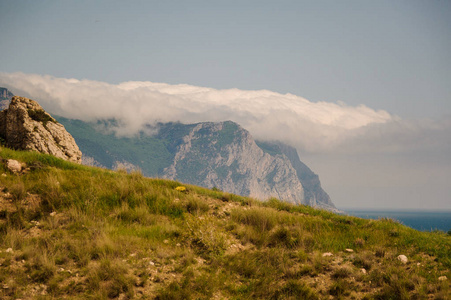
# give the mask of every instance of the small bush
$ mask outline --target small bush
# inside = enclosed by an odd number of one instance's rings
[[[21,181],[18,182],[14,184],[12,184],[8,190],[10,192],[13,199],[13,201],[17,202],[22,200],[26,198],[27,193],[24,183]]]
[[[28,109],[28,114],[32,120],[37,121],[43,123],[43,126],[46,128],[48,122],[51,122],[56,123],[58,122],[54,119],[48,114],[43,110],[36,110]]]
[[[310,300],[319,299],[315,292],[309,287],[303,283],[293,280],[289,280],[280,290],[276,291],[271,299],[287,299],[285,298],[294,299],[303,299]]]
[[[208,204],[201,200],[197,198],[190,198],[186,204],[185,205],[186,209],[189,213],[194,214],[204,213],[208,211],[210,209],[209,208]]]
[[[371,257],[367,254],[363,254],[356,256],[353,261],[353,263],[356,267],[365,268],[366,270],[370,270],[372,266],[372,261]]]
[[[365,240],[361,238],[357,238],[354,242],[355,246],[359,247],[363,247],[365,243]]]
[[[275,211],[263,208],[252,208],[247,210],[236,210],[232,211],[232,218],[237,221],[243,224],[251,226],[260,231],[269,231],[275,226],[277,221]]]
[[[293,248],[297,247],[300,243],[300,236],[299,231],[293,228],[291,230],[285,227],[280,227],[270,236],[268,244],[270,246],[283,246],[287,248]]]
[[[386,250],[383,248],[377,248],[375,252],[375,256],[381,258],[383,258],[385,256]]]
[[[352,273],[350,269],[348,268],[343,267],[338,269],[337,269],[333,272],[332,277],[332,278],[336,279],[343,278],[348,278],[351,274]]]
[[[30,277],[34,282],[41,283],[45,283],[52,278],[55,272],[55,271],[54,267],[48,264],[39,263],[35,263],[31,265],[27,265],[27,271],[30,275]]]
[[[339,279],[335,281],[334,282],[329,289],[329,293],[330,295],[338,297],[347,296],[350,294],[350,286],[348,282],[342,279]]]

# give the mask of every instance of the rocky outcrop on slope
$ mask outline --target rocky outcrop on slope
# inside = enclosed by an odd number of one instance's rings
[[[182,139],[177,148],[172,164],[164,170],[164,177],[184,182],[211,188],[216,187],[228,192],[257,198],[263,200],[274,197],[297,204],[304,203],[304,190],[298,178],[295,170],[286,156],[282,155],[271,156],[258,147],[249,132],[245,130],[235,123],[229,122],[213,123],[209,122],[196,124]]]
[[[47,113],[43,109],[37,102],[27,98],[15,96],[12,99],[8,109],[0,112],[0,135],[5,145],[14,149],[27,150],[31,150],[52,155],[69,161],[81,163],[81,152],[72,136],[66,131],[63,125],[59,123]]]

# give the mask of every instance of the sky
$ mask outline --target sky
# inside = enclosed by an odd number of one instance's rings
[[[324,188],[338,208],[421,209],[451,209],[451,1],[207,1],[0,1],[0,86],[8,87],[16,94],[36,99],[48,112],[85,120],[114,117],[121,118],[123,126],[115,128],[117,135],[132,135],[149,123],[160,121],[192,122],[234,120],[258,138],[270,140],[279,139],[296,147],[302,160],[319,176]]]

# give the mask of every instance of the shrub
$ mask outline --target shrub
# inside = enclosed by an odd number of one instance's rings
[[[318,297],[312,289],[303,283],[294,280],[290,280],[280,289],[274,293],[272,299],[283,299],[287,298],[296,299],[303,299],[310,300],[319,299]]]
[[[51,265],[38,262],[31,265],[26,265],[27,271],[30,275],[30,277],[34,282],[41,283],[45,283],[52,278],[55,272],[55,268]]]
[[[342,296],[348,296],[350,293],[349,289],[350,287],[348,282],[342,279],[339,279],[335,281],[334,282],[329,289],[329,293],[330,295],[338,297],[338,298]]]
[[[28,109],[28,114],[32,120],[37,121],[43,123],[43,126],[46,128],[47,123],[50,122],[56,123],[58,122],[54,119],[48,114],[43,110],[36,110]]]
[[[190,198],[185,205],[186,209],[189,213],[194,214],[204,213],[208,211],[209,209],[209,205],[200,199],[196,198]]]
[[[298,230],[294,228],[289,229],[285,227],[280,227],[276,229],[274,233],[272,233],[269,239],[268,245],[271,246],[283,246],[287,248],[293,248],[297,247],[300,243],[300,234]]]
[[[276,214],[273,210],[262,208],[253,208],[246,210],[232,210],[232,218],[237,221],[243,224],[252,226],[259,231],[268,231],[272,229],[275,225],[277,221]]]
[[[335,270],[332,275],[332,278],[337,279],[342,278],[346,278],[350,276],[351,275],[351,271],[350,269],[345,267],[342,267]]]

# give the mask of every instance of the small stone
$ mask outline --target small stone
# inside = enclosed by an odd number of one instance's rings
[[[7,168],[13,173],[17,173],[21,171],[22,170],[22,166],[20,162],[16,160],[10,159],[8,159],[6,163]]]
[[[2,287],[4,289],[9,289],[9,286],[7,284],[3,284]]]
[[[166,239],[162,242],[165,244],[168,244],[169,242],[170,241]]]
[[[128,256],[133,257],[134,257],[138,254],[135,253],[133,253]]]
[[[345,251],[349,253],[353,253],[355,251],[352,249],[345,249]]]
[[[366,269],[362,268],[360,270],[363,274],[367,274],[367,273]]]
[[[149,264],[153,266],[156,264],[152,261],[150,261]]]
[[[57,213],[54,211],[51,213],[50,212],[50,216],[54,217],[54,215],[55,217]]]
[[[322,256],[325,257],[329,257],[334,255],[330,252],[325,252],[327,253],[323,253]]]
[[[441,276],[437,279],[440,281],[446,281],[448,279],[447,276]]]
[[[408,262],[408,258],[404,255],[400,255],[396,258],[404,264],[406,264]]]
[[[179,243],[177,243],[176,246],[179,247],[182,245]]]
[[[124,300],[128,299],[127,295],[123,293],[119,295],[118,300]]]
[[[4,173],[3,172],[1,176],[3,177],[7,177],[7,174]]]
[[[8,253],[13,253],[13,249],[11,248],[9,248],[5,251]]]

